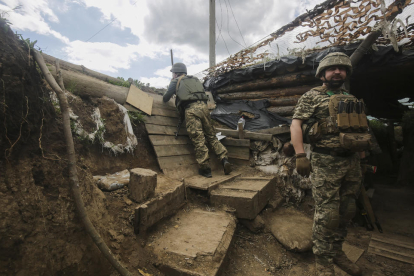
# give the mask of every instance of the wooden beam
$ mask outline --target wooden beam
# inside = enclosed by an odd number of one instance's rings
[[[268,111],[274,113],[275,113],[281,116],[289,116],[293,115],[295,107],[296,106],[284,106],[282,107],[271,107],[267,108]]]
[[[314,84],[312,85],[296,86],[294,87],[280,88],[268,90],[257,90],[245,92],[237,92],[225,94],[221,94],[220,97],[224,100],[245,100],[277,98],[285,96],[299,96],[305,93],[313,88],[318,85]]]
[[[169,126],[175,126],[175,128],[178,124],[178,118],[173,117],[155,116],[148,116],[146,117],[145,118],[145,123],[158,125]],[[183,127],[185,126],[185,122],[182,126]]]
[[[234,84],[226,86],[217,90],[217,94],[222,94],[232,92],[250,91],[259,90],[267,88],[271,88],[289,86],[293,86],[301,84],[312,83],[317,81],[311,69],[307,71],[303,71],[285,75],[275,77],[271,78],[261,79],[257,79],[252,81]]]
[[[239,147],[231,146],[227,146],[226,148],[228,152],[228,157],[231,158],[246,160],[249,160],[250,158],[250,148],[246,147]]]
[[[183,155],[179,156],[157,157],[161,169],[163,170],[166,169],[170,169],[182,166],[186,166],[194,164],[197,164],[197,162],[194,155]]]
[[[178,112],[173,110],[168,109],[154,108],[152,110],[152,115],[155,115],[167,117],[178,118],[179,116]]]
[[[248,139],[232,139],[226,138],[222,140],[219,141],[225,146],[229,146],[244,147],[250,147],[250,140]]]
[[[275,135],[281,134],[290,133],[290,127],[288,126],[284,126],[280,127],[276,127],[267,129],[258,130],[257,132],[261,133],[265,133]]]
[[[245,138],[248,139],[254,140],[271,141],[272,137],[272,135],[270,134],[266,134],[253,132],[245,131]],[[239,134],[237,130],[233,130],[217,128],[216,129],[217,132],[221,132],[221,134],[229,137],[238,138],[239,136]]]

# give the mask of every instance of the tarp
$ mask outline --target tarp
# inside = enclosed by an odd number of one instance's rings
[[[236,129],[238,121],[242,115],[246,115],[244,117],[246,121],[244,129],[246,130],[253,131],[275,127],[286,124],[290,124],[291,120],[270,112],[265,109],[269,106],[268,100],[261,100],[257,101],[233,101],[230,103],[219,102],[216,107],[211,113],[211,117],[216,120],[228,126],[233,129]]]

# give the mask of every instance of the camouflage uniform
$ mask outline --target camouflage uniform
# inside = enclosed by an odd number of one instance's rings
[[[187,102],[177,97],[176,100],[176,105],[182,117],[185,113],[186,126],[189,136],[195,148],[196,158],[199,165],[200,169],[204,169],[209,168],[209,160],[208,149],[205,143],[207,141],[210,145],[220,160],[227,157],[227,150],[217,139],[215,130],[211,123],[210,113],[205,102],[203,101]],[[176,88],[178,77],[172,80],[166,93],[163,97],[163,101],[167,102],[173,95],[177,93]]]
[[[210,113],[207,107],[206,103],[199,101],[189,105],[185,110],[186,127],[190,138],[195,148],[196,155],[196,159],[201,169],[209,168],[209,160],[208,149],[205,143],[206,139],[220,160],[227,157],[227,151],[225,147],[218,141],[215,130],[211,123]]]
[[[335,156],[312,152],[311,157],[312,172],[310,177],[312,182],[312,192],[315,203],[315,209],[312,240],[314,244],[313,251],[319,262],[326,265],[332,263],[336,253],[342,249],[342,244],[347,234],[346,225],[349,220],[354,216],[356,209],[355,200],[360,189],[362,173],[361,173],[359,153],[355,153],[347,152],[340,147],[339,138],[338,134],[328,134],[323,136],[321,140],[314,145],[319,148],[328,148],[333,149],[339,155]],[[310,118],[323,119],[329,116],[329,109],[328,107],[330,96],[326,93],[328,88],[320,86],[313,89],[303,95],[298,101],[293,118],[306,121]],[[342,93],[346,91],[340,90],[333,93]]]

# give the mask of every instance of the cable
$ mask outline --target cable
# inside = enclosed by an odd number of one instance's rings
[[[227,0],[229,4],[232,14],[238,28],[240,34],[242,38],[245,45],[246,47],[247,45],[242,34],[237,21],[233,12],[232,7],[230,1],[231,0]]]
[[[229,27],[229,16],[228,14],[229,12],[226,0],[224,0],[226,6],[227,12],[227,31],[229,36],[232,40],[238,44],[243,48],[244,46],[235,40],[235,38],[234,40],[230,34]]]
[[[116,18],[114,18],[111,22],[104,27],[96,33],[93,35],[87,40],[84,42],[87,42],[92,39],[92,38],[98,34],[107,27],[111,24],[116,20],[118,19]]]
[[[221,33],[222,27],[222,7],[221,0],[219,0],[221,13],[220,15],[220,19],[221,23],[219,28],[218,24],[216,19],[216,22],[217,26],[219,29],[219,34],[217,36],[216,41],[215,43],[217,44],[219,38]]]

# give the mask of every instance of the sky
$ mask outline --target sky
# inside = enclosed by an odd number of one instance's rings
[[[171,78],[171,64],[170,49],[173,50],[174,62],[184,62],[187,66],[189,75],[196,74],[209,67],[209,0],[0,0],[0,12],[12,23],[11,28],[26,39],[37,40],[36,46],[45,53],[63,60],[115,77],[132,78],[155,87],[166,88]],[[311,9],[324,0],[216,0],[216,59],[217,63],[247,47],[292,21],[299,15]]]

